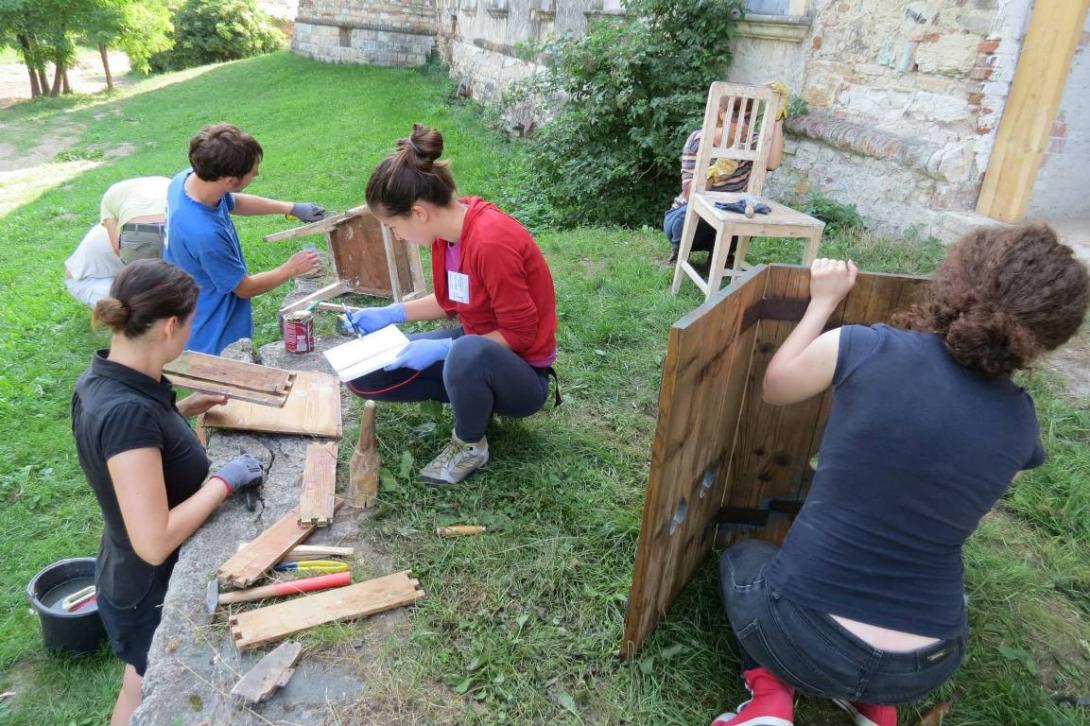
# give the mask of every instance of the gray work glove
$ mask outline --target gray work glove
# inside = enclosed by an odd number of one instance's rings
[[[263,470],[259,461],[252,456],[244,453],[235,458],[222,467],[212,476],[223,481],[227,488],[229,497],[235,493],[260,486],[263,480]]]
[[[315,222],[325,218],[328,214],[324,208],[314,203],[294,203],[292,209],[292,215],[304,222]]]

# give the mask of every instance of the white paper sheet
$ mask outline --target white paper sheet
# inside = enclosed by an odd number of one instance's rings
[[[394,361],[409,342],[407,337],[393,324],[386,327],[323,352],[328,361],[342,381],[349,381],[385,367]]]

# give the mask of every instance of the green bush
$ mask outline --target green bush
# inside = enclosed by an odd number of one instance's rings
[[[657,223],[680,187],[679,153],[688,134],[701,125],[709,84],[724,77],[731,60],[730,38],[743,8],[743,0],[626,0],[627,17],[594,24],[583,37],[554,39],[534,50],[549,69],[521,86],[504,101],[512,109],[543,99],[563,102],[554,118],[530,139],[525,162],[518,165],[518,183],[506,202],[535,225],[619,224],[628,226]]]
[[[227,61],[254,56],[278,50],[284,43],[284,36],[271,22],[270,17],[259,9],[255,0],[186,0],[174,16],[173,49],[152,57],[150,64],[155,71],[174,70],[210,63]]]

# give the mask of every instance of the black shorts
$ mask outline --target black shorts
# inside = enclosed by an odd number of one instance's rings
[[[137,674],[143,678],[147,665],[147,656],[154,633],[160,622],[166,587],[157,577],[153,577],[152,583],[146,595],[132,607],[118,607],[111,603],[104,593],[99,593],[96,602],[113,651],[120,660],[133,666]]]

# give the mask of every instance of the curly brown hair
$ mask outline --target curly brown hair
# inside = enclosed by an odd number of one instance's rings
[[[1053,230],[1045,224],[1004,228],[981,228],[963,237],[951,249],[934,276],[924,299],[892,318],[897,327],[941,334],[950,353],[961,364],[992,376],[1008,375],[1029,365],[1037,356],[1060,346],[1078,331],[1090,304],[1090,277],[1085,266],[1074,257],[1071,249],[1059,242]]]

